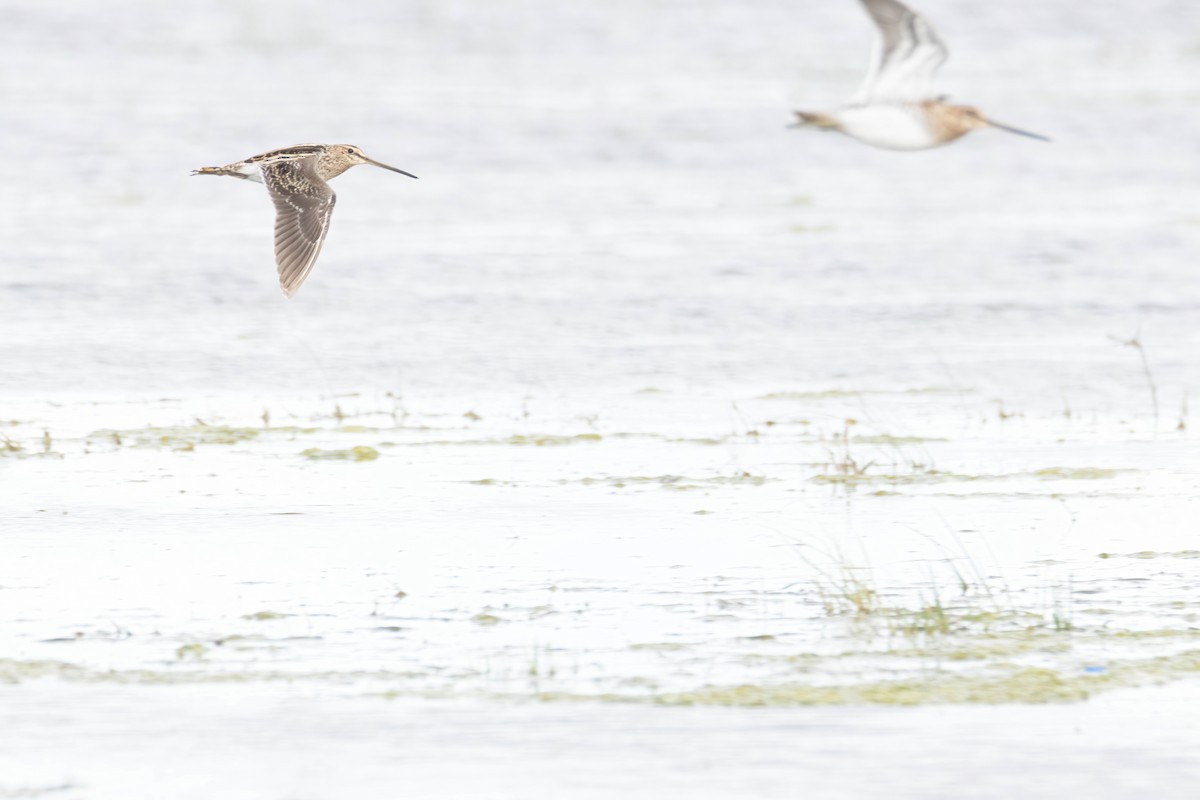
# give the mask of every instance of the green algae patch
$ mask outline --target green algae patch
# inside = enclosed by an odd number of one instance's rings
[[[1025,473],[988,474],[972,475],[928,469],[918,469],[905,473],[871,473],[869,466],[865,467],[819,474],[810,479],[814,483],[854,487],[882,484],[898,486],[909,485],[929,485],[943,483],[992,482],[1035,479],[1041,481],[1074,480],[1101,480],[1113,478],[1120,474],[1122,470],[1095,468],[1047,468]]]
[[[1096,637],[1103,639],[1122,641],[1161,641],[1166,640],[1195,639],[1200,640],[1200,629],[1164,629],[1162,630],[1113,631],[1097,632]]]
[[[157,448],[165,447],[182,451],[192,450],[198,445],[232,445],[257,439],[262,431],[256,428],[214,425],[198,422],[190,426],[147,427],[143,429],[127,430],[101,429],[89,434],[87,439],[107,439],[120,446],[130,443],[135,446]]]
[[[164,446],[174,446],[182,444],[203,445],[232,445],[257,439],[260,433],[259,429],[227,426],[197,425],[187,429],[150,429],[147,434],[157,437],[157,444]]]
[[[359,680],[399,682],[428,676],[420,673],[383,670],[297,672],[293,671],[263,670],[213,671],[204,658],[210,650],[199,642],[181,646],[176,651],[177,663],[165,669],[98,669],[61,661],[0,659],[0,684],[17,684],[32,680],[55,679],[73,683],[133,685],[194,685],[205,684],[294,683],[304,681],[320,684],[347,684]]]
[[[922,485],[955,482],[968,482],[985,479],[980,477],[934,470],[918,470],[908,473],[881,473],[875,474],[864,471],[856,471],[825,473],[814,476],[811,481],[818,484],[857,487],[876,484],[899,485]]]
[[[509,699],[530,698],[548,702],[599,702],[680,706],[771,707],[856,705],[895,706],[988,704],[992,705],[1078,702],[1113,689],[1146,687],[1200,676],[1200,650],[1195,649],[1161,657],[1124,660],[1084,660],[1058,669],[1039,666],[996,664],[975,674],[965,674],[959,669],[932,668],[902,679],[836,683],[805,683],[794,679],[782,682],[703,686],[688,690],[661,692],[648,679],[632,678],[622,682],[623,691],[596,694],[548,691],[495,695],[485,690],[439,690],[410,683],[431,677],[427,673],[380,670],[302,672],[232,669],[208,660],[217,651],[197,641],[177,648],[174,663],[158,669],[100,669],[61,661],[0,659],[0,685],[52,679],[73,683],[140,685],[184,685],[273,682],[354,685],[363,681],[384,682],[388,696],[503,697]],[[634,649],[668,656],[675,648],[665,643],[644,643]],[[496,625],[501,620],[484,612],[477,624]],[[810,655],[813,664],[818,665],[825,657]]]
[[[521,446],[559,446],[582,443],[597,442],[602,441],[602,436],[594,433],[587,433],[570,436],[540,435],[530,435],[516,434],[500,443]]]
[[[1161,553],[1154,551],[1142,551],[1134,553],[1122,554],[1101,553],[1097,556],[1102,559],[1124,558],[1145,560],[1161,558],[1186,559],[1196,559],[1200,558],[1200,550],[1186,550],[1182,551]]]
[[[753,398],[757,400],[806,400],[810,401],[815,400],[837,399],[856,398],[862,396],[865,392],[849,390],[819,390],[817,391],[784,391],[770,393]]]
[[[775,479],[743,472],[735,475],[700,478],[675,475],[587,477],[575,480],[561,480],[557,482],[562,485],[575,484],[586,486],[609,486],[620,489],[643,486],[654,486],[677,491],[685,491],[699,489],[711,486],[761,486]]]
[[[963,394],[960,390],[941,387],[918,387],[920,388],[890,390],[882,389],[849,390],[839,389],[804,391],[784,391],[774,392],[759,396],[753,399],[762,400],[817,401],[821,400],[858,398],[869,395],[876,396],[934,395]]]
[[[314,427],[288,426],[271,426],[264,429],[264,433],[275,434],[309,435],[321,432],[325,432],[329,429]],[[340,431],[344,431],[344,429],[336,429]]]
[[[188,660],[202,660],[207,652],[207,648],[202,644],[197,642],[184,645],[177,648],[175,654],[177,659],[181,661]]]
[[[1042,630],[1024,632],[980,635],[964,641],[954,638],[944,641],[934,640],[922,647],[900,648],[889,652],[888,656],[918,659],[941,660],[956,662],[994,662],[1018,658],[1032,654],[1052,654],[1059,655],[1071,652],[1072,642],[1057,632]]]
[[[1093,468],[1068,468],[1057,467],[1038,470],[1032,473],[1033,477],[1044,480],[1101,480],[1115,478],[1121,471],[1115,469]]]
[[[1106,690],[1156,685],[1200,675],[1200,651],[1189,651],[1175,655],[1091,665],[1069,672],[1039,667],[1000,666],[987,674],[972,676],[937,669],[917,679],[830,685],[791,683],[754,685],[710,686],[690,691],[643,695],[612,693],[592,696],[549,692],[538,693],[538,699],[549,702],[591,701],[676,706],[770,707],[873,705],[877,706],[1046,704],[1080,702]]]
[[[74,678],[79,679],[87,673],[84,668],[64,662],[45,660],[32,660],[26,661],[11,659],[0,659],[0,684],[17,684],[27,681],[55,677],[60,677],[68,679]]]
[[[357,425],[349,425],[331,429],[290,425],[278,426],[251,427],[209,424],[199,420],[192,425],[168,426],[151,426],[139,429],[99,429],[87,435],[86,440],[110,442],[118,447],[129,446],[144,448],[166,448],[181,452],[190,452],[201,446],[220,445],[233,445],[272,438],[281,439],[324,433],[367,433],[376,432],[380,429]]]
[[[964,678],[952,675],[939,680],[885,681],[857,686],[815,686],[803,685],[710,687],[695,691],[660,695],[653,702],[660,705],[722,705],[745,706],[832,705],[917,705],[1043,703],[1079,702],[1091,695],[1084,681],[1068,681],[1052,669],[1027,668],[1014,670],[1010,674],[988,679]]]
[[[244,615],[241,619],[253,621],[267,621],[283,619],[291,615],[266,610]]]
[[[378,459],[381,454],[372,446],[359,445],[348,449],[335,449],[329,450],[317,448],[309,448],[301,452],[301,456],[310,460],[355,461],[353,462],[372,461]]]
[[[674,643],[666,642],[658,643],[650,642],[648,643],[635,643],[628,646],[630,650],[636,652],[642,651],[663,653],[664,652],[677,652],[689,650],[694,645],[683,643]]]
[[[931,438],[915,436],[899,436],[884,434],[870,435],[855,436],[848,438],[851,444],[890,446],[918,445],[943,442],[949,441],[943,438]]]
[[[34,451],[23,445],[7,437],[0,436],[0,458],[27,459],[63,459],[63,454],[55,452],[51,449],[47,433],[42,440],[43,449],[39,451]]]
[[[818,686],[799,684],[768,686],[707,687],[696,691],[661,695],[652,699],[655,704],[677,706],[698,705],[754,707],[853,705],[876,705],[909,706],[939,704],[991,704],[1073,702],[1086,699],[1091,693],[1086,681],[1066,679],[1055,670],[1039,668],[1013,669],[1009,674],[985,679],[948,675],[925,680],[885,682],[860,685]]]
[[[386,442],[381,446],[408,447],[452,446],[515,446],[550,447],[599,442],[604,438],[594,432],[572,435],[526,434],[518,434],[503,438],[469,439],[446,439],[399,443],[395,442]]]
[[[689,691],[644,696],[607,694],[591,698],[545,692],[538,697],[543,701],[596,700],[604,702],[649,704],[667,706],[710,706],[756,708],[776,707],[873,705],[878,706],[958,705],[971,704],[1033,704],[1079,702],[1091,696],[1097,687],[1107,682],[1104,678],[1066,678],[1055,670],[1040,668],[1015,668],[1002,675],[980,678],[937,673],[926,679],[843,685],[820,685],[800,684],[715,686]]]

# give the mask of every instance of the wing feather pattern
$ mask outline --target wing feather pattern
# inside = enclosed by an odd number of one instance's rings
[[[276,162],[262,167],[263,181],[276,206],[275,253],[281,289],[287,297],[293,296],[312,270],[328,230],[336,196],[325,181],[320,179],[315,170],[317,158],[304,158]]]
[[[881,32],[881,41],[876,50],[872,66],[859,89],[850,101],[851,105],[878,103],[912,103],[931,98],[933,77],[948,56],[948,50],[929,23],[898,0],[860,0]]]

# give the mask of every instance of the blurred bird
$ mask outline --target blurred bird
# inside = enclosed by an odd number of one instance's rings
[[[312,270],[328,230],[336,197],[327,182],[355,165],[369,164],[415,178],[412,174],[366,157],[358,147],[342,144],[303,144],[267,152],[221,167],[205,167],[193,171],[192,175],[223,175],[264,183],[276,207],[275,252],[280,284],[285,296],[292,297]]]
[[[947,57],[948,50],[928,22],[897,0],[860,0],[883,35],[871,67],[857,92],[846,105],[832,112],[795,112],[800,126],[840,132],[869,145],[892,150],[922,150],[950,143],[974,130],[990,127],[1045,141],[1046,137],[995,122],[974,107],[948,104],[943,96],[932,95],[932,78]]]

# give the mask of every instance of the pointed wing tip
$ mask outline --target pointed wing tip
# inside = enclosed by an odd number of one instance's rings
[[[281,274],[279,281],[279,287],[281,292],[285,298],[291,300],[298,291],[300,287],[300,282],[286,282]]]

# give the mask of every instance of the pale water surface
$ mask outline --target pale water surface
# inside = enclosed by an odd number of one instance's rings
[[[787,130],[790,108],[826,108],[854,89],[865,63],[871,28],[854,2],[447,0],[392,3],[115,1],[99,4],[0,2],[0,146],[9,158],[0,229],[0,797],[109,798],[953,797],[1193,797],[1200,770],[1200,541],[1195,537],[1200,466],[1188,396],[1200,386],[1200,183],[1200,9],[1191,3],[920,2],[952,47],[943,88],[1009,123],[1053,136],[1051,146],[991,131],[922,155],[874,151],[835,136]],[[348,141],[422,179],[360,168],[339,179],[335,223],[316,270],[293,302],[279,296],[271,256],[271,205],[260,186],[188,177],[188,171],[300,141]]]

